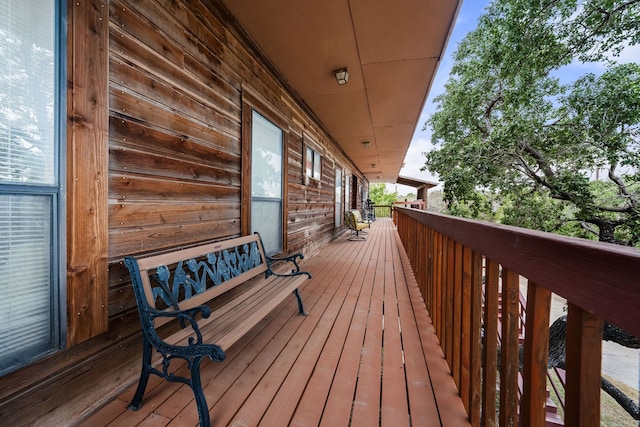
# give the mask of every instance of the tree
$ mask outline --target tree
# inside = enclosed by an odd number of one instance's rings
[[[429,192],[428,197],[428,203],[427,210],[431,212],[439,213],[444,214],[448,212],[448,208],[446,203],[444,199],[442,190],[435,190]]]
[[[486,212],[491,205],[476,203],[482,194],[492,193],[506,204],[504,222],[585,237],[595,233],[599,240],[629,245],[639,245],[640,197],[640,64],[616,65],[613,61],[621,46],[638,43],[640,37],[636,29],[640,22],[640,0],[586,0],[580,1],[498,0],[491,5],[480,19],[478,27],[461,42],[454,56],[454,65],[444,93],[436,99],[437,109],[428,122],[433,131],[433,141],[438,148],[428,153],[424,169],[436,172],[444,183],[444,194],[450,208],[470,203],[479,212]],[[572,61],[609,60],[607,69],[600,77],[589,73],[571,84],[562,84],[553,73]],[[594,171],[605,171],[606,181],[598,183],[591,178]],[[519,222],[523,217],[533,220]]]
[[[397,192],[388,193],[386,189],[386,184],[382,183],[373,183],[369,185],[369,198],[373,201],[374,205],[392,205],[396,200],[397,196]]]
[[[428,153],[425,168],[439,174],[450,210],[468,206],[473,216],[493,209],[493,203],[486,203],[488,193],[500,200],[503,222],[539,229],[583,236],[597,234],[598,240],[638,246],[640,230],[640,64],[617,65],[614,61],[622,46],[640,43],[640,0],[495,0],[480,19],[478,27],[461,42],[454,56],[454,65],[444,93],[436,99],[437,111],[429,120],[437,149]],[[569,84],[562,84],[553,73],[572,61],[606,61],[607,70],[599,76],[588,74]],[[605,171],[606,180],[592,180],[593,171]],[[637,406],[624,405],[630,413],[637,414]]]

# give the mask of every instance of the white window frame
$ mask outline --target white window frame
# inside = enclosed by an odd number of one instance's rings
[[[336,167],[335,170],[335,182],[334,186],[335,194],[335,219],[334,223],[335,227],[339,227],[342,225],[343,217],[343,202],[344,198],[343,191],[343,177],[344,173],[341,169]]]
[[[280,161],[278,165],[271,165],[279,168],[278,180],[271,180],[277,187],[276,193],[267,194],[263,191],[258,191],[257,184],[251,183],[251,232],[261,232],[267,255],[271,256],[283,251],[285,242],[283,234],[284,200],[284,189],[285,181],[284,177],[285,133],[282,128],[255,109],[252,109],[251,130],[252,134],[251,173],[253,182],[257,177],[256,175],[259,156],[256,151],[260,145],[255,134],[258,119],[265,126],[279,133],[279,149]],[[268,208],[278,208],[278,217],[275,221],[265,222],[265,213],[273,213]]]

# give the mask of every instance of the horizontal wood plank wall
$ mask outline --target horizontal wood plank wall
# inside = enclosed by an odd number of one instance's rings
[[[241,121],[240,92],[222,78],[203,80],[204,74],[215,78],[219,72],[211,59],[224,53],[220,42],[201,45],[197,39],[186,37],[189,33],[184,22],[177,21],[181,11],[173,13],[149,1],[131,2],[112,0],[110,4],[111,12],[109,207],[110,255],[112,259],[143,252],[152,252],[206,240],[220,239],[239,235],[240,185],[240,125]],[[205,34],[202,41],[217,41],[213,33]]]
[[[68,190],[68,295],[70,348],[0,379],[0,413],[8,419],[18,410],[36,417],[35,402],[41,411],[61,411],[66,387],[75,394],[90,396],[86,387],[102,387],[106,395],[119,386],[112,378],[130,378],[137,370],[140,327],[128,272],[122,263],[123,256],[166,251],[179,247],[236,236],[241,233],[242,141],[242,94],[248,89],[280,116],[287,135],[287,252],[312,253],[345,229],[334,225],[334,180],[336,167],[363,183],[363,175],[299,101],[218,0],[91,0],[84,2],[69,1]],[[304,134],[316,141],[324,162],[320,187],[305,186],[302,181],[302,141]],[[104,368],[119,369],[119,373],[108,371],[99,380],[84,381],[83,368],[93,376],[105,357],[108,361]],[[94,403],[82,401],[84,411]],[[57,379],[66,383],[60,389]]]
[[[242,128],[243,94],[248,91],[260,102],[246,105],[275,113],[286,135],[287,163],[285,170],[287,174],[286,252],[314,252],[332,238],[335,228],[333,221],[334,173],[335,167],[357,173],[342,151],[335,146],[317,123],[299,107],[256,55],[257,50],[244,41],[241,29],[231,26],[225,12],[217,2],[110,0],[109,120],[109,205],[110,319],[115,324],[135,311],[127,277],[123,277],[121,261],[125,255],[157,252],[208,241],[241,235],[242,189]],[[301,179],[303,170],[302,137],[306,133],[318,143],[323,159],[322,178],[318,186],[305,185]]]
[[[545,422],[546,382],[549,314],[551,291],[568,300],[566,415],[567,425],[599,426],[602,324],[604,319],[634,335],[640,335],[637,312],[640,301],[640,291],[635,285],[640,270],[640,253],[635,249],[571,238],[406,209],[398,209],[397,226],[438,335],[473,425],[540,425]],[[519,357],[520,298],[519,287],[521,278],[528,278],[527,321],[524,327],[523,361]],[[518,410],[519,374],[522,378],[523,402]],[[497,381],[500,388],[498,405],[496,405]],[[470,374],[466,372],[475,360],[475,366]],[[520,363],[525,364],[521,374],[518,368]],[[610,294],[602,295],[603,289],[608,289]],[[480,349],[481,336],[485,345]],[[480,303],[484,290],[484,305]]]

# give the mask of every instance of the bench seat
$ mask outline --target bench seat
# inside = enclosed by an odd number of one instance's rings
[[[289,297],[307,278],[306,276],[299,276],[294,280],[284,277],[272,276],[266,280],[261,277],[253,278],[234,291],[230,291],[226,298],[218,297],[221,301],[217,304],[209,304],[213,308],[211,314],[208,318],[203,318],[198,321],[198,326],[202,335],[203,342],[216,343],[224,353],[246,333],[273,310],[285,299]],[[164,340],[168,343],[175,345],[189,345],[188,340],[193,334],[190,329],[183,329]]]

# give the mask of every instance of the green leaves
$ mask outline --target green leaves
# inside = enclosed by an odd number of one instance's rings
[[[561,38],[571,49],[575,57],[585,62],[609,60],[611,56],[617,56],[625,44],[634,45],[640,43],[640,2],[636,0],[591,0],[578,2],[580,7],[575,8],[576,12],[567,23],[560,29],[559,34]]]
[[[602,75],[587,74],[569,85],[562,85],[554,75],[555,71],[573,61],[611,57],[624,45],[638,43],[640,38],[633,26],[639,23],[640,0],[555,0],[497,0],[489,7],[476,28],[459,45],[445,93],[436,99],[437,109],[428,121],[436,149],[427,153],[425,168],[438,174],[444,182],[444,192],[452,210],[467,216],[481,216],[483,211],[495,217],[495,200],[487,204],[481,200],[491,191],[505,205],[504,220],[548,231],[556,230],[584,236],[600,231],[600,237],[611,236],[616,227],[627,227],[625,243],[631,243],[640,232],[635,229],[640,213],[638,209],[640,157],[640,64],[610,65]],[[534,202],[544,206],[536,220],[527,219],[525,208],[534,212]],[[601,197],[605,187],[594,185],[594,177],[607,180],[607,191],[614,190],[609,197]]]
[[[370,183],[369,186],[369,197],[375,205],[392,205],[396,200],[397,196],[396,192],[391,193],[387,193],[386,189],[386,185],[383,183]]]

